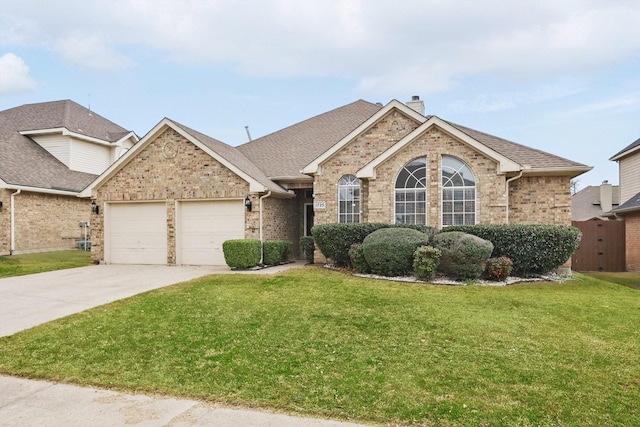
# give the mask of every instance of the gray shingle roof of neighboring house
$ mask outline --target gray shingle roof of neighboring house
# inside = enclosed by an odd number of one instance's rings
[[[114,142],[131,132],[70,100],[50,102],[31,104],[0,111],[0,179],[10,185],[79,192],[94,179],[95,175],[71,170],[65,165],[27,136],[21,135],[20,132],[60,128],[65,128],[70,131],[109,142]]]
[[[183,129],[183,130],[221,156],[226,160],[263,185],[268,189],[280,193],[288,193],[283,188],[276,184],[267,177],[264,172],[253,163],[243,154],[237,149],[222,142],[192,129],[179,123],[172,121],[175,124]]]
[[[557,169],[568,169],[583,168],[587,170],[591,168],[586,165],[576,162],[536,149],[531,148],[517,143],[460,125],[448,122],[450,124],[493,150],[514,161],[524,166],[526,165],[530,166],[532,171],[538,170]]]
[[[572,221],[583,221],[595,218],[604,218],[605,211],[601,208],[600,199],[601,197],[600,186],[588,186],[574,194],[572,197],[572,202],[571,213]],[[620,204],[620,190],[619,186],[611,186],[612,192],[612,205],[614,209]]]
[[[266,175],[272,179],[283,178],[304,178],[308,176],[299,173],[305,166],[331,147],[382,108],[381,106],[363,100],[359,100],[319,115],[239,146],[236,148],[262,169]]]
[[[622,213],[634,211],[640,211],[640,193],[633,196],[623,204],[612,210],[612,213]]]
[[[610,158],[610,160],[614,160],[615,159],[619,156],[638,147],[640,147],[640,138],[635,141],[620,151]]]

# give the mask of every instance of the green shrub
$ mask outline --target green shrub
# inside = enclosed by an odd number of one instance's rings
[[[260,262],[261,256],[261,241],[254,239],[236,239],[223,242],[223,252],[226,264],[232,268],[249,268],[257,266]]]
[[[371,273],[371,270],[364,256],[363,244],[356,243],[352,245],[349,251],[349,254],[351,265],[358,273],[367,274]]]
[[[278,265],[283,263],[288,262],[289,258],[291,243],[289,241],[279,240],[274,240],[272,241],[265,241],[262,246],[263,256],[263,263],[267,265]]]
[[[302,236],[300,239],[300,248],[303,255],[305,259],[308,264],[313,264],[314,260],[315,244],[313,236]]]
[[[490,225],[456,226],[447,227],[446,231],[453,230],[460,231],[478,236],[493,243],[494,247],[493,257],[507,256],[513,261],[513,274],[522,277],[527,277],[546,273],[552,271],[565,263],[577,248],[582,234],[578,228],[570,226],[540,225],[511,224],[509,225]]]
[[[438,267],[441,255],[441,251],[438,249],[431,246],[421,246],[414,252],[413,270],[416,278],[423,281],[432,281],[435,277],[436,272]]]
[[[480,278],[485,270],[486,264],[493,250],[493,245],[488,241],[473,235],[457,231],[438,233],[434,238],[434,246],[441,251],[441,256],[438,270],[453,279],[458,280],[472,280]]]
[[[370,268],[372,273],[385,276],[399,276],[408,274],[411,271],[413,263],[413,256],[417,248],[429,244],[429,236],[422,232],[412,229],[395,227],[393,228],[382,228],[366,236],[362,244],[365,259]]]
[[[511,273],[513,268],[513,264],[510,258],[503,256],[502,257],[490,258],[487,262],[485,272],[486,277],[491,280],[504,281]]]
[[[436,231],[434,228],[422,225],[389,224],[379,223],[333,223],[314,226],[312,232],[315,242],[324,256],[329,259],[337,266],[345,267],[350,267],[349,250],[354,243],[362,243],[367,236],[373,232],[382,228],[407,228],[420,231],[432,238]]]

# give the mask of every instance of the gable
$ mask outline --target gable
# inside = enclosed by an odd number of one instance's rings
[[[448,134],[458,141],[495,162],[497,166],[496,173],[501,174],[523,170],[522,166],[499,153],[491,149],[435,116],[431,117],[410,133],[390,147],[370,162],[362,167],[356,174],[359,178],[375,178],[376,168],[383,163],[410,144],[418,140],[431,131],[435,129],[444,132]],[[430,142],[438,145],[437,138]]]
[[[248,185],[249,191],[257,193],[271,191],[287,196],[290,194],[263,176],[260,171],[232,147],[185,127],[165,118],[154,127],[140,142],[135,145],[113,164],[81,193],[79,197],[86,197],[95,196],[95,191],[108,182],[122,169],[132,162],[138,163],[142,162],[146,163],[149,170],[160,165],[173,164],[175,168],[180,167],[191,169],[196,166],[206,168],[196,172],[192,185],[197,186],[204,180],[207,172],[210,168],[223,167]],[[193,152],[196,148],[199,155],[207,156],[207,161],[199,161],[194,164],[189,162],[195,158]],[[174,139],[166,139],[169,134],[174,135]],[[203,172],[204,176],[196,175]]]
[[[304,168],[302,172],[306,174],[313,174],[320,173],[321,166],[333,159],[340,164],[339,158],[346,155],[350,158],[357,154],[360,160],[360,165],[370,161],[376,156],[418,127],[426,118],[403,104],[394,100],[381,109],[346,136],[332,146]]]

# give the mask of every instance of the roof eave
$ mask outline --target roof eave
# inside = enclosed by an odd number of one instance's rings
[[[536,168],[524,169],[524,174],[530,176],[569,176],[572,178],[580,175],[589,171],[594,168],[591,166],[578,166],[576,167],[562,167],[540,168]]]

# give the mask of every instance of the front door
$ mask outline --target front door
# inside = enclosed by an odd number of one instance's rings
[[[305,212],[304,216],[305,226],[305,236],[311,236],[311,229],[314,225],[314,210],[313,205],[312,203],[309,203],[305,204]]]

